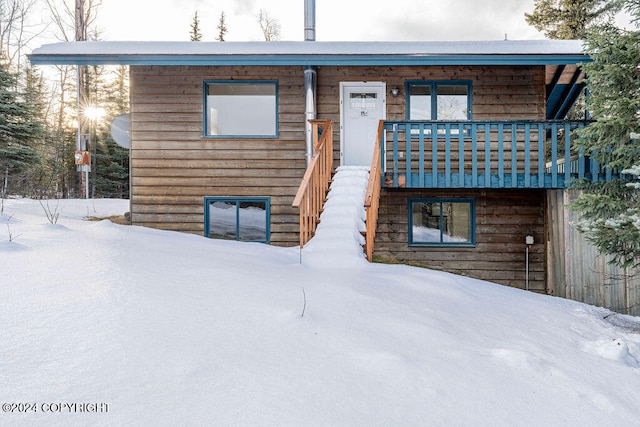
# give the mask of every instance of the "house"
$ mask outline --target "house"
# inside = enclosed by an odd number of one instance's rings
[[[612,175],[571,148],[572,131],[588,124],[564,119],[585,84],[578,64],[590,59],[583,53],[581,41],[506,41],[485,42],[121,42],[80,42],[45,45],[30,54],[31,64],[125,64],[130,66],[131,220],[134,224],[224,238],[258,241],[285,246],[299,245],[300,215],[292,205],[319,138],[330,135],[336,143],[330,153],[331,165],[371,165],[374,152],[379,158],[373,178],[378,178],[376,200],[377,228],[367,250],[380,259],[414,263],[516,287],[556,294],[564,281],[555,267],[564,255],[552,243],[563,237],[556,216],[563,213],[562,192],[574,178],[607,179]]]

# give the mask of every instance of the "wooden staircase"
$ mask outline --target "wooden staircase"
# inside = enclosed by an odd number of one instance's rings
[[[382,174],[381,165],[381,145],[384,129],[384,121],[380,120],[374,148],[372,161],[369,173],[369,179],[367,189],[365,196],[364,205],[366,213],[366,225],[365,244],[364,248],[366,256],[369,262],[373,261],[373,256],[378,216]]]
[[[311,120],[314,152],[293,202],[292,206],[299,209],[300,225],[300,249],[312,238],[315,233],[330,185],[333,171],[333,132],[331,120],[321,121]]]
[[[333,138],[332,121],[311,121],[314,145],[314,152],[292,205],[299,209],[300,223],[300,249],[304,247],[315,234],[329,189],[333,173]],[[384,122],[380,121],[378,129],[364,202],[364,206],[366,214],[366,225],[364,249],[367,260],[371,262],[373,258],[374,246],[377,224],[382,173],[381,168],[381,143],[384,130]]]

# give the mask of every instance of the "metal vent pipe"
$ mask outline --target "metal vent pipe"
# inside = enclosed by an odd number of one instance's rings
[[[305,139],[306,145],[306,164],[309,165],[314,150],[312,134],[312,127],[309,121],[317,119],[316,106],[316,67],[312,66],[304,66],[304,73],[305,109],[305,127],[306,135]],[[304,11],[305,15],[304,20],[304,40],[310,42],[315,42],[315,0],[304,0]]]
[[[304,26],[305,24],[304,35],[304,41],[316,41],[315,32],[315,0],[305,0],[304,9],[305,17]]]

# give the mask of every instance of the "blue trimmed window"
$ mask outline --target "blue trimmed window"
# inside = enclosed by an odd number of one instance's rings
[[[204,200],[204,231],[205,237],[229,240],[260,242],[268,243],[270,239],[270,199],[266,197],[222,197],[206,196]]]
[[[278,82],[271,80],[258,81],[218,80],[218,81],[204,81],[204,133],[205,137],[262,138],[278,138]]]
[[[424,199],[410,199],[408,208],[409,212],[409,245],[416,246],[475,246],[475,200],[459,198],[453,199],[428,198]]]
[[[435,120],[452,121],[467,120],[471,120],[472,102],[472,85],[471,81],[463,81],[447,80],[437,81],[420,80],[406,82],[407,104],[406,112],[408,120],[420,120],[424,121]]]

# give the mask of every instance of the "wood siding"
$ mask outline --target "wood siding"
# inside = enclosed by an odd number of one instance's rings
[[[472,84],[472,116],[474,120],[498,120],[502,119],[543,120],[545,116],[545,70],[543,66],[531,67],[501,66],[440,66],[436,67],[321,67],[318,71],[317,81],[318,89],[318,116],[324,119],[328,118],[339,123],[339,81],[381,81],[387,84],[387,120],[405,120],[405,81],[410,80],[469,80]],[[395,97],[390,94],[393,87],[401,89],[399,95]]]
[[[271,198],[271,242],[280,245],[295,245],[298,241],[298,213],[291,204],[305,170],[303,71],[300,67],[260,68],[241,67],[131,67],[131,180],[132,190],[131,205],[132,223],[144,226],[202,234],[204,225],[203,196],[267,196]],[[215,139],[203,137],[203,81],[218,80],[279,80],[279,139]]]
[[[303,67],[131,66],[131,214],[133,223],[158,228],[203,234],[203,196],[271,196],[271,240],[272,244],[292,246],[298,244],[298,211],[290,207],[305,170],[304,91]],[[387,87],[387,119],[392,120],[405,120],[405,81],[410,80],[471,80],[472,86],[473,120],[523,119],[539,120],[545,117],[545,67],[486,66],[408,67],[320,67],[317,71],[317,119],[334,121],[334,164],[339,165],[340,127],[339,82],[344,81],[383,81]],[[203,137],[203,80],[278,80],[279,137],[275,139],[212,139]],[[400,88],[400,96],[393,97],[390,90],[395,87]],[[408,246],[398,241],[397,247]]]
[[[536,242],[530,253],[530,289],[540,292],[545,292],[544,191],[472,191],[436,191],[382,190],[374,256],[394,261],[407,262],[521,288],[525,288],[525,235],[533,235]],[[472,119],[477,120],[545,120],[545,67],[519,67],[459,66],[452,67],[322,67],[318,73],[318,117],[331,119],[339,124],[340,110],[335,101],[339,96],[339,81],[384,81],[387,86],[387,120],[406,120],[405,80],[470,80],[472,84]],[[477,244],[475,248],[429,248],[408,246],[408,197],[467,197],[476,199],[476,234]],[[393,97],[390,90],[395,87],[400,89],[399,96]],[[336,125],[335,138],[339,142],[339,127]]]
[[[383,190],[381,194],[379,217],[374,256],[390,261],[411,263],[519,288],[525,288],[526,276],[526,253],[525,236],[533,235],[535,242],[529,253],[529,289],[540,292],[545,292],[544,190],[515,191],[511,190],[488,190],[484,191],[456,190]],[[476,220],[476,247],[408,247],[408,198],[431,198],[475,198]]]
[[[386,104],[387,121],[406,120],[406,89],[405,84],[407,80],[471,80],[472,90],[472,120],[545,120],[545,68],[541,66],[527,67],[505,66],[454,66],[406,67],[321,67],[318,71],[317,79],[318,93],[318,117],[322,119],[331,119],[334,123],[334,137],[336,149],[335,161],[339,162],[340,138],[340,127],[339,82],[377,81],[385,82],[387,91]],[[391,88],[399,88],[399,95],[394,97],[391,93]]]

